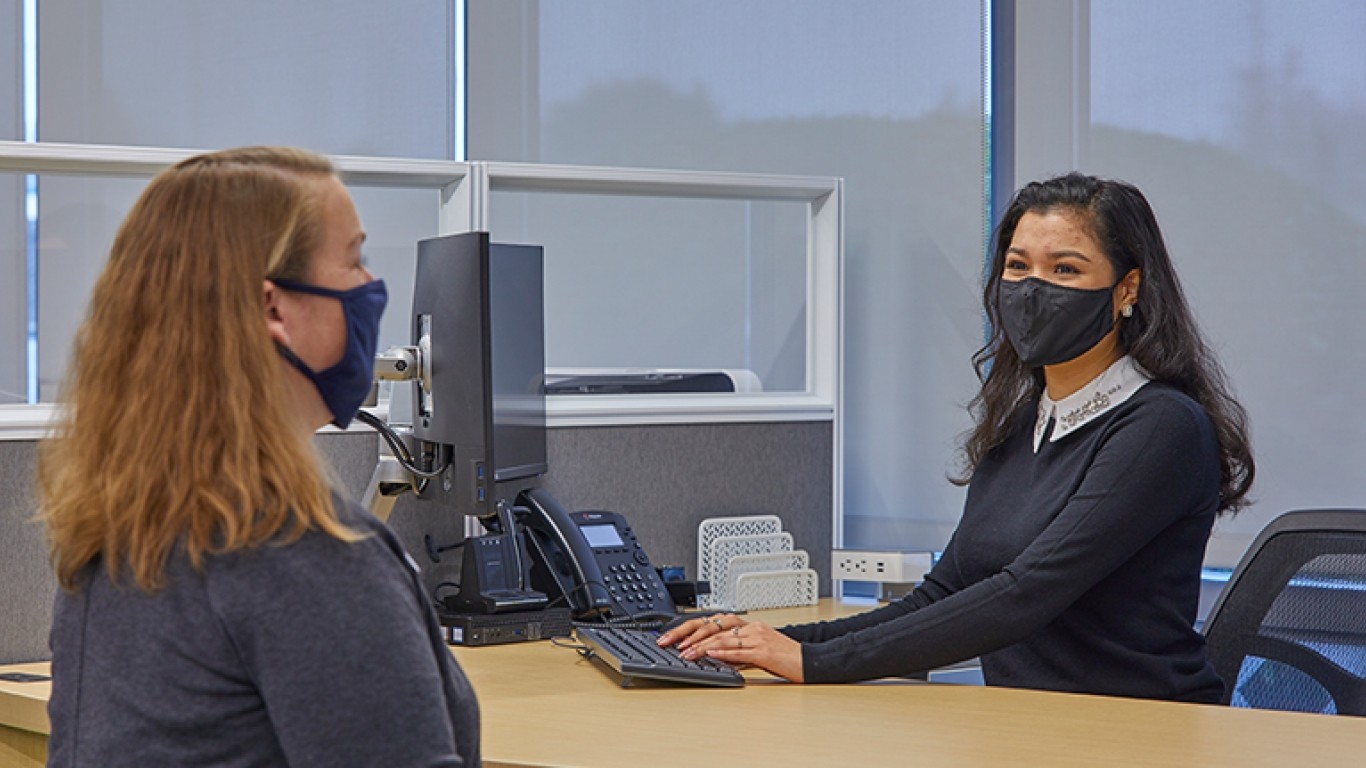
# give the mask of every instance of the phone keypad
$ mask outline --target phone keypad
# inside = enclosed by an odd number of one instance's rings
[[[648,557],[645,566],[640,568],[634,560],[610,565],[604,575],[604,580],[612,598],[623,606],[630,613],[656,610],[657,603],[660,610],[672,610],[666,591],[658,576],[648,564]]]

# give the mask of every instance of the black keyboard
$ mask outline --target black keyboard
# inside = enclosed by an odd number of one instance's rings
[[[646,678],[688,684],[735,687],[744,686],[744,678],[734,667],[705,657],[694,661],[684,660],[675,647],[661,647],[656,644],[659,632],[609,626],[593,627],[579,627],[575,631],[580,641],[590,648],[591,656],[600,660],[622,677],[621,685],[626,688],[634,678]]]

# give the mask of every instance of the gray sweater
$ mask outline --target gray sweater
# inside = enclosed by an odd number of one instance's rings
[[[342,521],[367,537],[351,545],[314,531],[288,546],[272,545],[210,557],[202,574],[195,571],[181,552],[170,558],[167,587],[150,595],[125,580],[112,585],[101,562],[93,565],[77,593],[58,593],[51,637],[53,678],[49,766],[469,766],[480,764],[478,707],[472,689],[441,638],[440,629],[413,565],[391,530],[358,507],[338,501]]]

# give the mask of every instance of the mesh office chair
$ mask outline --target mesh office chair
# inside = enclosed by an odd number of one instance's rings
[[[1227,686],[1223,702],[1237,706],[1337,714],[1366,715],[1366,510],[1305,510],[1285,513],[1268,525],[1246,552],[1214,606],[1205,625],[1210,657]]]

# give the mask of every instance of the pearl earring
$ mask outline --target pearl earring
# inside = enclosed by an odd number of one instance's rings
[[[1132,317],[1133,313],[1133,305],[1127,304],[1122,307],[1121,311],[1121,315],[1126,318]]]

